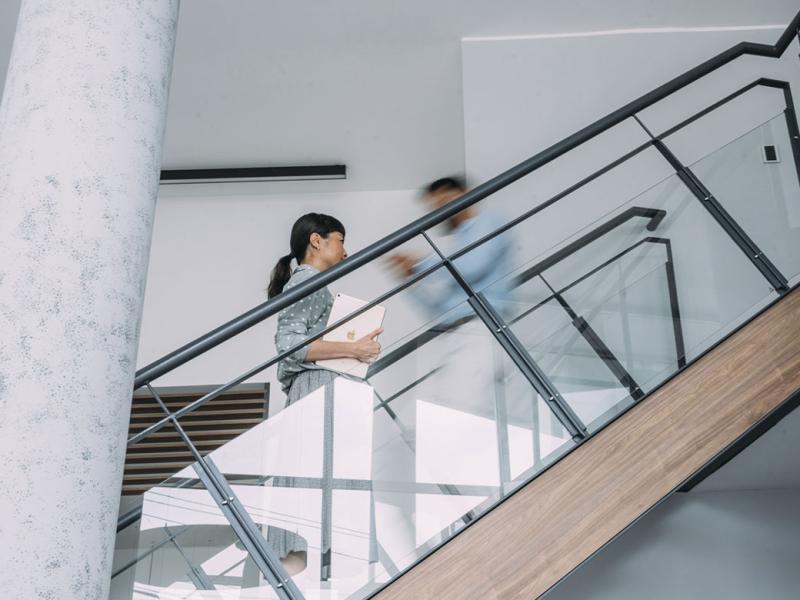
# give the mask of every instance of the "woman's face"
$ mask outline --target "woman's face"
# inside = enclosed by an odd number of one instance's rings
[[[344,236],[342,233],[333,231],[326,237],[320,236],[319,241],[318,255],[322,263],[329,268],[339,263],[347,257],[347,253],[344,247]]]

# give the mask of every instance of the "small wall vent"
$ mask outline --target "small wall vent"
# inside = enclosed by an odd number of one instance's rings
[[[777,146],[773,145],[764,145],[762,148],[762,155],[764,163],[776,163],[780,162]]]

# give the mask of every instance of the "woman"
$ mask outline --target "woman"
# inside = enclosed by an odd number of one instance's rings
[[[280,259],[272,272],[268,292],[269,299],[303,282],[342,261],[347,255],[344,245],[345,229],[340,221],[331,216],[315,213],[309,213],[299,218],[293,226],[290,238],[290,253]],[[363,362],[372,362],[380,352],[380,346],[375,338],[384,330],[378,329],[358,340],[351,342],[334,342],[318,339],[293,353],[279,362],[277,376],[287,397],[287,406],[317,388],[330,383],[337,374],[316,365],[314,361],[338,358],[355,358]],[[326,326],[334,298],[327,288],[322,288],[279,312],[275,339],[277,350],[281,353],[323,330]],[[293,258],[299,265],[290,273],[290,265]]]
[[[272,271],[268,291],[269,299],[303,282],[342,261],[347,255],[344,245],[345,229],[339,220],[325,214],[309,213],[299,218],[292,228],[290,239],[290,253],[280,259]],[[314,361],[337,358],[355,358],[364,362],[372,362],[380,352],[380,344],[375,340],[383,329],[377,329],[361,339],[350,342],[334,342],[318,339],[292,353],[278,363],[277,376],[287,397],[286,407],[321,387],[325,387],[326,401],[332,400],[333,382],[338,374],[318,366]],[[326,328],[334,298],[327,288],[322,288],[279,312],[275,341],[278,352],[282,353]],[[305,568],[307,545],[301,536],[284,529],[269,526],[267,538],[291,575]],[[292,259],[298,263],[294,270],[290,270]],[[330,457],[326,457],[325,463],[331,465]]]

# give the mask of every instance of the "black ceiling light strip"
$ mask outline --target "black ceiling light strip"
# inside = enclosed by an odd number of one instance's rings
[[[160,180],[162,184],[173,184],[227,182],[303,180],[324,179],[346,179],[346,165],[316,165],[312,166],[251,167],[230,168],[188,169],[162,170]]]

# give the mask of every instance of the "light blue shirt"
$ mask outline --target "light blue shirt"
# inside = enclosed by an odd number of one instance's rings
[[[454,261],[454,266],[476,292],[483,292],[486,298],[500,314],[505,313],[505,305],[510,299],[513,281],[509,275],[513,269],[511,236],[507,231],[482,244]],[[446,317],[445,323],[452,323],[475,313],[465,302],[468,296],[443,266],[412,288],[413,297],[430,313],[430,318],[439,318],[449,311],[454,311]],[[489,212],[481,212],[459,225],[452,235],[452,242],[447,250],[442,250],[445,255],[459,250],[491,233],[506,223],[501,218]],[[439,259],[438,255],[431,255],[414,266],[417,273],[435,264]]]

